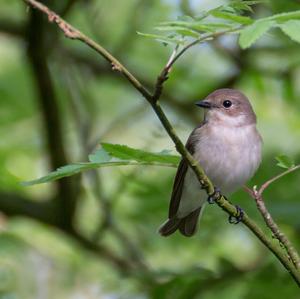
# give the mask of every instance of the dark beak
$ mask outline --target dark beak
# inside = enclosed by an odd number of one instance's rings
[[[194,104],[202,108],[208,109],[212,108],[212,104],[209,102],[205,100],[204,100],[197,102]]]

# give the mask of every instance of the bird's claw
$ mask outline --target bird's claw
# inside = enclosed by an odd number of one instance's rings
[[[241,222],[243,220],[244,212],[241,207],[240,207],[237,205],[235,205],[236,209],[236,216],[230,215],[228,219],[229,223],[232,224],[237,224]]]
[[[214,187],[214,192],[210,195],[209,195],[207,200],[209,204],[214,204],[216,199],[218,199],[220,195],[220,189],[218,187]]]

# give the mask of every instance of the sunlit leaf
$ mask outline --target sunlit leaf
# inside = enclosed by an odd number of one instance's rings
[[[295,166],[294,160],[286,155],[282,155],[284,154],[278,156],[274,159],[276,159],[278,163],[276,165],[282,168],[288,169]]]
[[[251,6],[257,4],[264,2],[262,1],[246,1],[238,0],[234,0],[229,3],[229,7],[232,7],[235,11],[239,12],[246,11],[254,12],[253,11],[251,7]]]
[[[235,22],[235,23],[248,25],[253,23],[253,20],[249,17],[237,15],[232,13],[217,11],[216,11],[212,13],[213,16],[217,18],[228,20]]]
[[[293,40],[300,43],[300,20],[291,20],[284,23],[279,25],[279,26],[286,35],[287,35]]]
[[[170,29],[174,28],[174,30],[178,28],[185,29],[190,29],[195,31],[199,33],[200,32],[214,32],[219,29],[225,29],[232,28],[232,25],[231,25],[227,23],[212,23],[194,22],[174,21],[170,21],[168,22],[162,22],[160,27],[157,27],[161,30],[166,27]]]
[[[152,162],[167,163],[171,163],[175,164],[179,163],[179,157],[174,155],[167,154],[166,151],[158,152],[160,153],[155,153],[147,152],[142,150],[131,148],[125,145],[103,143],[101,144],[105,151],[111,155],[111,156],[124,160],[132,160],[140,162]]]
[[[247,27],[241,31],[239,41],[240,46],[244,49],[249,47],[258,39],[264,34],[274,25],[274,21],[270,20],[260,20]]]
[[[293,11],[284,13],[276,14],[265,18],[262,20],[272,20],[278,22],[276,23],[287,22],[285,21],[300,19],[300,10],[295,10],[297,11]]]

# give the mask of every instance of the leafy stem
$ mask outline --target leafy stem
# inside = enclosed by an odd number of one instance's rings
[[[230,33],[237,32],[243,27],[239,26],[237,27],[228,29],[204,35],[196,39],[185,46],[179,51],[177,52],[179,46],[177,44],[175,48],[167,63],[161,72],[157,79],[154,93],[152,97],[152,101],[154,101],[154,102],[158,100],[162,92],[164,82],[168,79],[168,74],[170,73],[171,69],[174,64],[187,50],[196,45],[202,42],[208,41],[212,39],[216,38],[227,33]]]

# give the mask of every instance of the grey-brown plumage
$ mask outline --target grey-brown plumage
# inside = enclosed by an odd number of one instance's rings
[[[198,103],[198,105],[206,109],[205,118],[202,124],[195,128],[189,137],[185,147],[201,165],[206,173],[210,178],[214,185],[220,188],[223,194],[227,195],[240,187],[250,179],[260,164],[261,158],[261,138],[256,129],[256,116],[247,97],[237,90],[229,89],[220,89],[210,94],[205,100]],[[182,159],[179,165],[175,178],[170,202],[168,219],[161,227],[159,231],[162,236],[167,236],[173,233],[178,229],[182,234],[189,237],[195,234],[197,226],[198,219],[205,205],[207,196],[204,190],[202,190],[197,178],[184,159]]]

